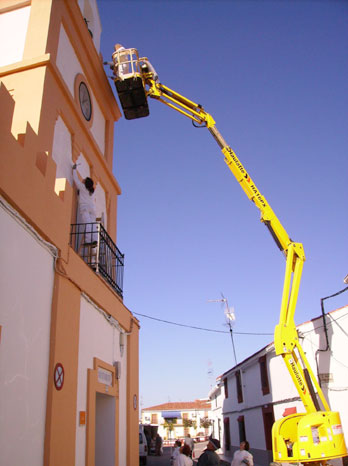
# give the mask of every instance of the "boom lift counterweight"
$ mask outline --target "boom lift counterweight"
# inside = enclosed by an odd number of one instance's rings
[[[331,411],[303,350],[300,344],[295,324],[294,317],[301,277],[305,256],[302,244],[293,242],[272,209],[251,178],[249,173],[216,128],[214,119],[199,105],[160,83],[147,65],[147,58],[140,58],[135,48],[114,52],[113,57],[114,80],[126,119],[140,118],[149,115],[147,99],[149,97],[161,102],[192,120],[195,126],[206,127],[217,142],[224,156],[224,160],[249,199],[257,206],[261,214],[261,220],[268,228],[279,249],[285,254],[286,266],[279,322],[275,329],[274,341],[276,354],[282,356],[288,370],[305,408],[306,413],[296,413],[276,421],[272,427],[273,461],[295,463],[310,463],[317,462],[324,463],[329,459],[345,457],[347,453],[339,413]]]

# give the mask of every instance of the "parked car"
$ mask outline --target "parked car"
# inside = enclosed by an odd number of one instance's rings
[[[143,426],[139,426],[139,460],[140,464],[145,465],[147,464],[147,460],[148,452],[147,442],[144,431],[142,427]]]

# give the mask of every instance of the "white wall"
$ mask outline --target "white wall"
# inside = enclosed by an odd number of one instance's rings
[[[270,385],[270,389],[272,394],[272,401],[281,400],[285,398],[290,398],[299,396],[297,391],[292,380],[284,362],[281,356],[276,356],[273,351],[269,358],[269,367],[268,376]]]
[[[29,20],[31,6],[28,6],[20,8],[0,14],[0,66],[8,65],[22,60]]]
[[[80,305],[80,328],[78,362],[77,414],[77,418],[80,411],[87,411],[87,370],[93,368],[93,358],[96,357],[111,365],[117,360],[122,361],[119,400],[119,424],[120,428],[119,437],[119,464],[126,464],[126,382],[127,376],[126,365],[127,351],[121,358],[119,347],[119,331],[108,323],[104,316],[88,301],[82,295]],[[79,419],[77,420],[75,466],[85,466],[86,433],[86,426],[79,426]]]
[[[0,206],[0,220],[2,235],[0,246],[0,323],[1,327],[0,369],[0,465],[17,465],[36,466],[43,463],[47,387],[48,377],[51,307],[54,276],[54,261],[51,253],[44,247]]]
[[[220,440],[221,445],[223,445],[223,430],[222,419],[223,421],[222,412],[222,408],[224,396],[224,391],[223,384],[219,384],[210,391],[209,396],[211,403],[211,418],[213,421],[214,430],[213,435],[216,438]],[[221,429],[219,434],[219,419],[220,421],[220,427]]]
[[[100,48],[100,39],[102,28],[96,0],[78,0],[78,4],[80,8],[82,15],[88,22],[88,28],[92,31],[93,35],[93,41],[95,45],[97,51],[99,52]]]
[[[322,384],[323,391],[328,394],[329,403],[333,411],[339,411],[346,440],[346,444],[348,444],[348,405],[347,401],[348,397],[348,360],[347,349],[348,327],[348,307],[347,307],[331,315],[332,319],[335,319],[331,326],[334,333],[334,338],[331,339],[331,364],[329,372],[333,374],[332,380],[330,382]]]
[[[56,63],[58,68],[62,75],[65,82],[69,89],[72,96],[74,96],[74,86],[75,78],[77,74],[82,72],[82,68],[71,43],[63,25],[61,25],[60,29],[59,40]]]
[[[339,411],[346,440],[348,444],[348,405],[347,401],[348,393],[348,355],[347,351],[348,329],[348,305],[342,308],[332,312],[326,317],[327,329],[330,350],[326,351],[321,351],[317,353],[320,374],[326,374],[330,376],[329,381],[322,383],[322,390],[330,406],[332,411]],[[315,353],[320,349],[326,349],[326,341],[323,324],[323,320],[321,318],[304,325],[301,329],[305,332],[304,348],[314,373],[316,374]]]
[[[84,75],[84,71],[66,32],[63,25],[61,25],[59,37],[59,41],[57,55],[57,59],[56,63],[58,68],[61,73],[63,78],[73,97],[75,89],[74,86],[76,75],[80,73]],[[89,90],[92,101],[92,122],[91,131],[103,155],[105,154],[105,119],[91,88],[89,86]]]
[[[107,230],[107,224],[108,226],[107,219],[106,198],[105,192],[100,183],[97,183],[95,188],[96,210],[97,218],[101,218],[104,220],[103,225],[106,230]]]
[[[54,133],[52,151],[52,157],[55,162],[57,166],[56,174],[56,178],[66,178],[72,186],[73,185],[72,168],[72,146],[71,135],[69,130],[65,124],[61,116],[58,116],[55,126]]]

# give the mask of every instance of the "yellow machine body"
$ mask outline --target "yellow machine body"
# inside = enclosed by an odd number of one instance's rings
[[[306,413],[293,414],[276,421],[273,426],[272,437],[274,461],[294,463],[303,462],[325,462],[330,459],[348,456],[339,414],[331,411],[321,389],[299,342],[294,316],[305,256],[302,244],[293,242],[265,198],[258,190],[249,173],[223,138],[217,129],[213,117],[204,110],[202,106],[190,100],[160,83],[155,75],[149,70],[147,58],[139,58],[136,49],[127,49],[119,53],[115,52],[113,56],[114,70],[119,69],[127,60],[128,66],[126,75],[115,75],[115,82],[126,117],[130,119],[149,115],[144,100],[150,97],[161,102],[192,120],[194,125],[206,127],[219,145],[224,157],[224,161],[248,197],[261,212],[261,221],[266,225],[277,245],[286,258],[286,267],[279,322],[275,330],[274,342],[276,354],[281,355],[303,403]],[[143,94],[131,93],[135,82],[137,91],[141,80]],[[131,102],[131,112],[128,111],[127,103]],[[139,109],[135,107],[139,102]]]
[[[311,462],[343,457],[347,455],[343,432],[340,417],[338,412],[318,411],[310,414],[300,413],[293,414],[276,421],[273,426],[272,430],[273,446],[273,457],[275,462]]]

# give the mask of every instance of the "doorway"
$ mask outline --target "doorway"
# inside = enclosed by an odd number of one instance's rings
[[[264,426],[264,430],[266,449],[270,451],[272,451],[272,427],[274,423],[274,419],[273,406],[271,405],[266,405],[262,407],[262,411]]]
[[[95,466],[108,466],[116,464],[115,463],[115,397],[96,392],[95,426]]]

